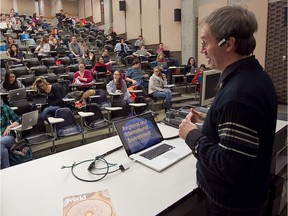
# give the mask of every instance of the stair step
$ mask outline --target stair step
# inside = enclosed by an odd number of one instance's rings
[[[172,102],[175,103],[179,102],[180,103],[181,102],[195,100],[194,96],[182,96],[182,95],[179,97],[174,97],[172,98]]]
[[[199,101],[194,101],[196,100],[192,101],[186,101],[188,102],[184,101],[186,102],[177,103],[173,103],[172,106],[173,109],[178,109],[185,106],[190,105],[191,106],[195,106],[199,105]]]

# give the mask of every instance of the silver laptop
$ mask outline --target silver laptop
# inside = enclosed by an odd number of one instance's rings
[[[36,110],[31,112],[25,113],[22,115],[22,124],[13,128],[13,130],[21,131],[32,128],[33,126],[37,124],[38,120],[38,110]]]
[[[199,71],[199,68],[191,68],[190,73],[194,75]]]
[[[183,142],[176,143],[173,145],[165,143],[164,139],[150,111],[143,114],[126,119],[121,120],[114,123],[115,128],[121,140],[127,154],[130,158],[135,160],[140,163],[157,171],[160,172],[190,154],[191,152],[190,148]]]
[[[19,89],[10,90],[9,93],[9,97],[10,101],[20,100],[21,99],[25,99],[26,97],[26,89],[24,88],[17,88]]]
[[[143,50],[139,50],[138,49],[137,54],[141,56],[146,56],[147,55],[147,51]]]
[[[157,65],[158,66],[163,68],[164,69],[168,68],[167,67],[167,62],[158,62]]]

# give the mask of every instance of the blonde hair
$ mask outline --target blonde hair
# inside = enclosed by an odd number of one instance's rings
[[[165,60],[165,56],[163,52],[159,53],[157,56],[157,60],[155,61],[158,61],[162,58],[160,58],[162,54],[163,58],[161,59]]]
[[[50,84],[44,77],[39,77],[33,82],[35,83],[33,83],[31,88],[36,92],[39,93],[41,93],[41,91],[38,87],[38,84],[42,83],[47,85],[51,85]]]

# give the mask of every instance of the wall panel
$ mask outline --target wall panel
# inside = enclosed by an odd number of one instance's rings
[[[97,23],[100,22],[101,22],[101,13],[100,0],[92,0],[93,14],[93,21]]]
[[[13,1],[11,0],[1,0],[1,12],[10,13],[10,9],[13,8]],[[21,7],[20,9],[18,5],[18,12],[20,13],[24,13],[21,11]]]
[[[17,1],[18,5],[18,9],[20,13],[23,13],[29,15],[33,16],[31,15],[36,12],[35,9],[35,4],[33,0],[19,0]],[[11,2],[13,2],[12,0]]]
[[[77,1],[74,1],[62,0],[62,5],[64,12],[68,12],[67,13],[72,15],[73,16],[77,16],[78,18],[78,5]]]
[[[136,39],[141,32],[140,27],[140,0],[125,0],[126,2],[126,21],[127,39]]]
[[[204,17],[204,16],[208,14],[215,9],[223,6],[227,5],[227,1],[225,0],[220,0],[212,3],[208,3],[201,5],[203,4],[199,4],[198,11],[198,17],[199,23]],[[201,47],[200,45],[201,41],[200,36],[202,27],[200,25],[198,28],[198,58],[197,63],[198,65],[203,64],[207,64],[207,61],[204,56],[200,51]]]
[[[158,6],[158,1],[152,0],[142,0],[142,18],[141,16],[142,22],[142,35],[145,42],[145,44],[158,44],[159,42],[159,23],[158,10],[159,12]]]
[[[119,2],[118,0],[114,0],[112,1],[112,5],[113,23],[113,27],[116,33],[118,34],[122,34],[126,33],[125,15],[125,12],[123,11],[119,11]]]
[[[85,18],[84,9],[84,0],[79,0],[78,3],[78,15],[80,19]]]
[[[180,51],[181,49],[181,22],[174,22],[174,9],[179,8],[181,8],[181,3],[180,1],[170,0],[161,0],[160,18],[161,32],[161,40],[164,44],[164,48],[169,50],[172,51]]]
[[[92,4],[91,0],[84,0],[85,6],[85,17],[89,17],[92,16]]]
[[[268,0],[263,0],[260,5],[258,0],[244,0],[242,1],[228,1],[229,5],[239,4],[242,5],[250,10],[255,14],[258,24],[258,32],[254,35],[257,43],[256,48],[254,53],[262,66],[266,65],[265,64],[266,41],[267,24],[268,4]],[[205,14],[207,14],[217,8],[227,5],[227,0],[220,0],[218,1],[208,2],[205,4],[199,4],[199,12],[198,10],[199,17],[199,21],[203,18]],[[206,59],[204,57],[200,52],[200,46],[198,46],[198,64],[204,63],[205,64],[206,63]],[[200,37],[199,37],[201,29],[201,26],[198,30],[198,40],[200,43]]]

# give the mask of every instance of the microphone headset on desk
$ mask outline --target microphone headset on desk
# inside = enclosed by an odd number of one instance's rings
[[[123,171],[124,171],[130,168],[131,164],[135,162],[135,160],[134,160],[130,162],[119,165],[117,169],[110,171],[109,172],[109,168],[118,165],[116,164],[112,164],[107,162],[104,157],[122,148],[124,146],[120,146],[103,154],[97,156],[93,159],[90,159],[82,161],[77,163],[75,162],[70,166],[62,166],[61,169],[67,168],[71,168],[71,171],[74,177],[79,180],[81,181],[88,182],[96,182],[101,180],[107,176],[107,175],[115,172],[120,170]],[[79,165],[87,162],[91,162],[87,169],[91,174],[99,176],[100,175],[101,176],[100,178],[91,180],[92,179],[84,179],[77,176],[74,171],[74,168]],[[105,169],[106,170],[101,173],[96,173],[91,171],[94,169],[95,169],[95,163],[99,161],[104,163],[105,165],[106,163],[106,167],[102,167],[101,170]]]

